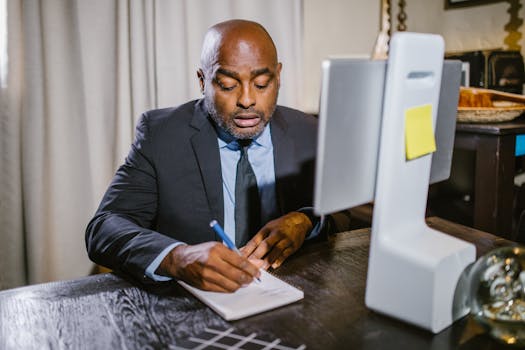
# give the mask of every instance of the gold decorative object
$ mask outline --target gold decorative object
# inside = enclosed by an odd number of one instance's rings
[[[397,30],[400,31],[406,31],[407,29],[406,23],[407,15],[405,11],[406,4],[406,0],[400,0],[398,3],[399,8],[399,12],[397,17],[398,21]]]
[[[380,28],[380,31],[376,39],[372,55],[372,59],[386,59],[388,56],[388,51],[390,36],[391,21],[390,16],[390,0],[381,0]]]
[[[376,39],[372,55],[372,59],[386,59],[388,56],[388,50],[391,33],[392,24],[390,0],[381,0],[380,27],[380,31]],[[405,11],[406,4],[405,0],[398,1],[399,11],[397,17],[398,20],[397,31],[406,31],[407,29],[406,23],[407,15]]]
[[[510,16],[509,21],[504,27],[505,31],[508,33],[504,40],[508,50],[512,50],[521,51],[521,46],[519,43],[522,37],[522,35],[519,30],[523,23],[523,19],[519,17],[519,11],[522,6],[519,0],[508,0],[510,6],[507,12],[508,12]]]

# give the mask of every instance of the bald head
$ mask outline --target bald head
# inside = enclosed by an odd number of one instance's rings
[[[242,20],[232,20],[217,24],[210,28],[206,34],[203,45],[201,57],[201,67],[197,73],[201,90],[204,95],[204,104],[210,116],[219,127],[237,139],[252,139],[261,134],[272,117],[276,104],[280,82],[281,65],[277,60],[277,53],[273,41],[266,30],[258,23]]]
[[[261,54],[267,55],[272,58],[274,64],[278,64],[277,57],[277,51],[274,42],[264,27],[258,23],[251,21],[235,19],[219,23],[209,28],[205,35],[202,48],[200,60],[201,68],[204,72],[211,72],[213,65],[217,63],[225,52],[229,53],[232,48],[240,48],[257,51],[261,51]]]

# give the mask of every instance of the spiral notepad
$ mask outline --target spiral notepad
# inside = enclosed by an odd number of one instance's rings
[[[265,271],[261,270],[260,283],[252,283],[245,287],[239,289],[233,293],[224,293],[203,291],[187,284],[181,281],[177,282],[226,320],[235,320],[256,314],[298,301],[304,298],[304,293],[300,290],[275,276]]]

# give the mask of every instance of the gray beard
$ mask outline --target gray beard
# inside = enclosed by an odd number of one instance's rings
[[[204,105],[210,116],[215,123],[222,129],[230,135],[237,139],[253,139],[259,136],[263,132],[266,125],[269,121],[264,121],[264,124],[260,126],[254,130],[249,132],[238,132],[237,128],[232,119],[234,118],[230,118],[225,122],[221,115],[217,111],[215,105],[211,99],[206,96],[204,98]],[[275,110],[275,106],[271,114],[272,115]]]

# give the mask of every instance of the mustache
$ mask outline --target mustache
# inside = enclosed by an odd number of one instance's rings
[[[238,109],[231,113],[231,117],[237,117],[238,115],[245,114],[255,114],[262,119],[264,119],[264,113],[253,108],[243,109]]]

